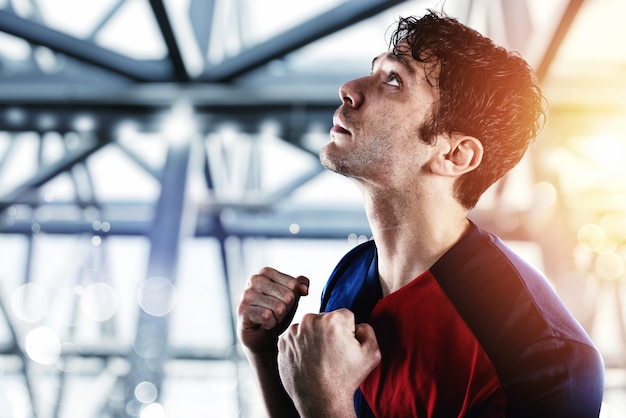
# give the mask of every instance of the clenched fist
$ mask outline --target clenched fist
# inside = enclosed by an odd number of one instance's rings
[[[295,277],[290,276],[268,267],[264,267],[259,273],[254,275],[249,279],[238,308],[238,332],[241,343],[252,353],[259,353],[277,350],[276,345],[279,336],[289,325],[295,313],[300,297],[308,294],[309,279],[303,276]]]
[[[354,393],[362,382],[379,363],[381,356],[373,328],[367,324],[355,324],[354,314],[346,308],[327,313],[305,315],[300,324],[291,325],[280,338],[278,344],[278,364],[280,377],[284,386],[302,417],[354,417],[353,397]]]

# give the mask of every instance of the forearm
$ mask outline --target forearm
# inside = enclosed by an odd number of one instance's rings
[[[298,410],[285,390],[279,375],[276,355],[270,353],[262,355],[247,353],[247,356],[258,385],[265,407],[269,417],[281,417],[326,418],[356,418],[352,397],[341,399],[335,397],[331,402],[325,401],[316,401],[316,394],[312,393],[303,395],[305,402],[300,402]],[[299,408],[302,414],[297,413]]]
[[[281,381],[279,374],[277,362],[277,353],[253,354],[246,350],[246,354],[267,412],[269,417],[300,417],[293,402],[285,390]]]

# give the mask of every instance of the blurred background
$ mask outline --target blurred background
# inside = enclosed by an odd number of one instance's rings
[[[441,9],[522,55],[535,68],[549,102],[548,124],[527,156],[513,172],[490,189],[470,216],[477,224],[503,238],[546,275],[600,349],[606,362],[606,391],[602,417],[626,417],[626,342],[623,296],[626,231],[626,40],[626,3],[620,0],[315,0],[0,0],[0,416],[13,418],[168,417],[264,417],[255,387],[237,344],[233,314],[247,277],[266,265],[312,279],[311,295],[302,302],[297,315],[316,311],[324,282],[344,252],[370,237],[359,194],[349,180],[323,171],[316,155],[327,139],[341,83],[369,73],[372,58],[387,49],[388,28],[399,16],[422,15],[428,7]]]

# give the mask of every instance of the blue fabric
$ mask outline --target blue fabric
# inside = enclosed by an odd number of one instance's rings
[[[331,275],[322,294],[321,311],[327,312],[342,308],[349,308],[355,315],[357,323],[368,322],[370,314],[377,301],[382,297],[382,290],[378,279],[376,249],[373,241],[369,241],[354,248],[341,260]]]
[[[376,249],[373,241],[368,241],[350,251],[339,263],[333,272],[322,294],[321,312],[329,312],[341,308],[349,308],[355,315],[355,319],[357,323],[369,322],[370,314],[378,300],[382,297],[382,290],[378,279]],[[354,399],[355,410],[358,418],[375,418],[359,388],[355,394]]]

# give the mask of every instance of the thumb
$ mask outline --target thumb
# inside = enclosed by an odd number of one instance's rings
[[[368,324],[364,323],[356,324],[355,331],[355,337],[360,344],[364,353],[371,361],[370,367],[373,369],[375,367],[381,362],[381,354],[374,329]]]
[[[304,296],[308,295],[309,291],[310,280],[307,277],[303,276],[298,276],[297,279],[299,283],[298,288],[299,288],[300,296]]]
[[[355,325],[355,337],[361,345],[366,347],[373,351],[374,350],[378,351],[379,349],[374,329],[369,324],[365,323],[361,323]]]

